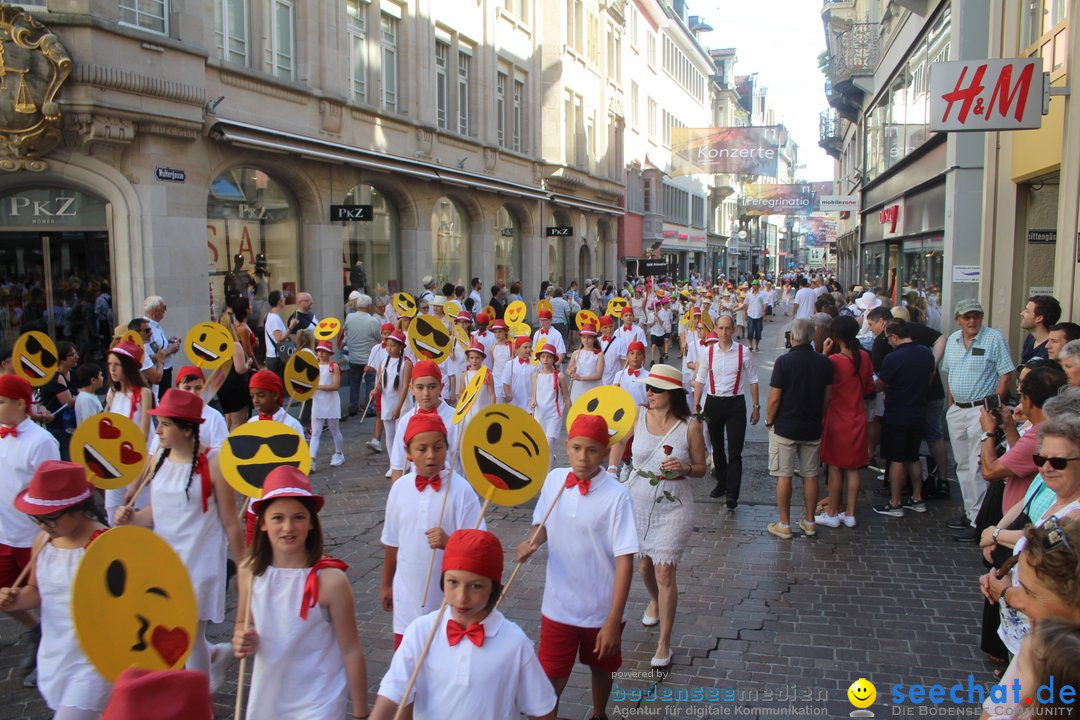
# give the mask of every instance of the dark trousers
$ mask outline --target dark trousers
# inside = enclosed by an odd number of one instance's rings
[[[371,386],[375,380],[373,375],[365,381],[366,364],[350,364],[349,369],[349,394],[348,415],[356,415],[360,410],[360,406],[366,405],[368,396],[371,391]],[[361,399],[361,389],[363,389],[363,394]]]
[[[726,500],[728,504],[737,502],[741,488],[742,466],[742,455],[747,425],[746,404],[744,396],[724,397],[710,395],[706,397],[704,410],[713,448],[713,460],[716,479],[726,490]]]
[[[173,379],[173,371],[172,367],[167,369],[163,369],[161,379],[159,382],[159,397],[164,394],[165,391],[173,387],[172,381]]]

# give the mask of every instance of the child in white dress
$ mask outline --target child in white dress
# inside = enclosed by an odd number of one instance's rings
[[[549,442],[550,454],[550,462],[554,462],[556,447],[562,431],[566,391],[563,379],[556,366],[557,350],[553,345],[545,344],[539,351],[539,369],[532,379],[532,391],[529,407],[530,411],[542,427]]]
[[[491,350],[491,364],[492,376],[495,380],[494,384],[495,398],[495,403],[502,403],[506,401],[504,390],[501,380],[505,367],[513,358],[513,349],[508,339],[508,329],[506,324],[502,319],[498,319],[491,325],[496,341]]]
[[[594,325],[588,323],[583,325],[580,333],[582,340],[582,348],[573,354],[566,373],[573,382],[570,397],[571,406],[580,397],[591,389],[600,385],[604,377],[605,359],[597,343],[597,332]]]
[[[341,372],[339,366],[331,360],[333,348],[330,342],[322,341],[317,345],[316,352],[319,362],[320,371],[317,388],[312,402],[310,451],[312,460],[311,472],[316,471],[316,459],[324,426],[328,427],[333,438],[335,450],[329,465],[336,467],[344,464],[343,439],[340,429],[341,405],[339,391],[341,380]]]
[[[390,334],[386,341],[386,357],[380,369],[381,415],[387,447],[392,447],[397,437],[397,421],[403,413],[403,409],[409,394],[408,390],[411,380],[412,362],[404,356],[405,335],[398,329]]]
[[[466,353],[466,367],[459,375],[457,383],[457,397],[460,401],[461,395],[473,380],[481,367],[485,367],[486,354],[484,345],[475,339]],[[481,389],[470,410],[462,420],[460,424],[463,429],[482,410],[495,402],[495,395],[492,374],[489,370],[486,375]]]

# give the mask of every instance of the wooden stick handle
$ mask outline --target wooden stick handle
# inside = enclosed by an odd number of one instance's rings
[[[541,531],[545,526],[548,519],[565,489],[565,484],[559,490],[544,516],[541,522],[534,531],[529,540],[530,545],[535,541]],[[509,589],[521,568],[524,563],[522,562],[517,564],[509,579],[503,588],[499,598],[494,609],[498,609],[499,605],[506,596]]]
[[[241,720],[242,716],[242,709],[244,693],[244,682],[247,657],[241,659],[239,666],[234,714],[234,720]],[[251,597],[253,589],[253,580],[252,587],[249,587],[245,601],[241,609],[241,616],[243,620],[245,632],[249,629],[251,624],[250,609]]]
[[[408,704],[408,698],[414,687],[421,667],[429,651],[434,638],[438,630],[441,626],[441,621],[447,607],[447,601],[444,599],[440,607],[436,620],[431,629],[417,661],[416,665],[410,677],[394,716],[394,720],[399,720],[404,716],[404,712]]]
[[[39,554],[49,542],[44,542],[32,552],[31,556],[27,564],[18,575],[11,587],[11,589],[15,589],[19,587],[27,580]]]
[[[459,432],[458,439],[455,448],[455,452],[451,456],[449,476],[446,484],[443,490],[443,496],[436,527],[441,527],[448,498],[450,494],[450,485],[457,460],[457,456],[460,454],[461,440],[463,433]],[[437,550],[433,548],[424,582],[421,607],[425,607],[431,575],[433,571]]]

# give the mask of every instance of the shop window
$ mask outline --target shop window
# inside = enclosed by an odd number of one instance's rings
[[[521,230],[513,212],[509,210],[505,205],[498,210],[495,228],[495,283],[503,282],[508,287],[515,280],[519,279],[521,274],[521,242],[520,238]]]
[[[267,297],[271,290],[282,290],[287,305],[294,305],[297,292],[306,289],[300,287],[299,240],[296,208],[284,186],[261,170],[249,167],[237,167],[222,173],[212,182],[207,202],[208,260],[210,275],[210,308],[216,318],[230,299],[244,294],[251,300],[254,320],[250,325],[257,328],[268,310]]]
[[[558,284],[562,274],[563,254],[562,250],[563,238],[553,237],[548,239],[548,257],[549,269],[547,279],[553,284]],[[556,225],[560,224],[556,218]]]
[[[453,201],[446,197],[441,197],[436,201],[432,216],[432,257],[436,282],[440,287],[443,283],[466,284],[469,279],[468,264],[470,237],[466,215]]]
[[[370,222],[353,222],[347,224],[347,235],[344,245],[343,279],[345,283],[374,297],[400,291],[399,281],[401,265],[399,223],[397,209],[389,199],[374,186],[363,184],[352,189],[343,200],[344,204],[372,205],[374,219]]]

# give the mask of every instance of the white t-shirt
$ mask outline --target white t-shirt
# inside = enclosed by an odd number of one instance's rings
[[[287,328],[284,321],[277,312],[269,312],[265,319],[265,346],[267,358],[274,358],[278,357],[277,350],[277,342],[274,336],[276,331],[281,331],[283,340],[287,335]]]
[[[533,335],[532,342],[534,353],[538,345],[539,338],[543,337],[545,340],[545,344],[553,344],[557,352],[560,356],[565,355],[566,349],[561,333],[553,328],[545,332],[541,329],[537,329]]]
[[[501,378],[497,378],[500,384],[510,386],[510,396],[504,400],[520,407],[527,407],[532,391],[532,377],[537,371],[539,366],[532,364],[527,358],[523,364],[520,358],[514,357],[504,366]]]
[[[547,520],[548,557],[541,615],[557,622],[581,628],[601,628],[610,611],[614,586],[616,557],[635,554],[638,550],[638,540],[631,500],[627,488],[602,469],[592,480],[587,495],[581,495],[577,487],[565,489]],[[554,469],[547,475],[533,514],[533,525],[539,524],[565,482],[570,468]]]
[[[0,544],[18,548],[30,548],[38,532],[38,526],[26,515],[14,508],[15,497],[28,486],[37,468],[46,460],[60,460],[58,441],[47,431],[27,417],[15,427],[15,435],[0,439],[0,466],[5,470],[0,475]]]
[[[417,406],[413,407],[399,417],[397,428],[399,428],[398,438],[401,442],[396,442],[389,450],[391,469],[404,472],[413,470],[412,463],[407,460],[404,439],[404,431],[407,427],[409,421],[417,411]],[[457,445],[458,432],[461,426],[452,424],[455,408],[445,402],[441,402],[436,410],[447,430],[448,451],[447,462],[450,462],[450,457]]]
[[[744,300],[746,308],[747,317],[757,319],[764,317],[766,301],[764,294],[760,293],[751,293],[746,296]]]
[[[817,295],[814,290],[807,287],[802,287],[795,295],[794,302],[798,307],[795,317],[800,318],[810,319],[816,310],[814,308]]]
[[[84,391],[77,394],[75,398],[75,406],[76,424],[78,425],[90,417],[103,411],[102,403],[95,393]]]

